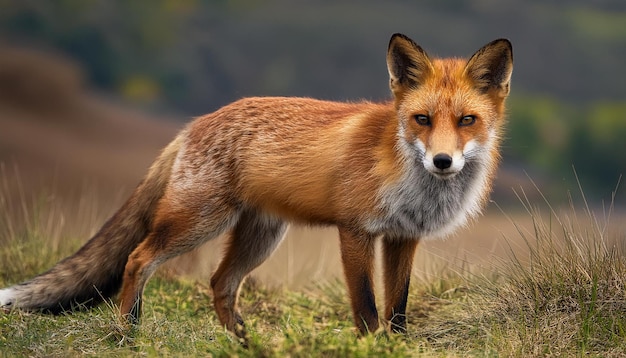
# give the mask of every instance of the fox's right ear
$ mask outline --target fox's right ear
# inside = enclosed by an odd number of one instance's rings
[[[396,33],[391,37],[387,54],[387,63],[390,79],[390,87],[395,97],[400,99],[406,90],[419,87],[430,74],[434,72],[433,66],[428,56],[422,48],[405,35]]]

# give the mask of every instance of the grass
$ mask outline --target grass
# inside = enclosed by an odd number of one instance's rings
[[[0,356],[268,356],[390,356],[626,356],[626,257],[622,243],[626,238],[622,227],[612,231],[608,223],[614,214],[612,205],[599,219],[584,201],[581,209],[558,212],[546,202],[539,205],[532,203],[521,192],[520,201],[534,223],[531,227],[518,227],[519,238],[506,238],[512,245],[522,241],[526,254],[515,252],[487,271],[466,272],[442,271],[436,280],[428,282],[414,282],[409,299],[407,335],[379,333],[362,338],[356,337],[343,281],[333,281],[298,291],[267,287],[253,280],[247,282],[241,294],[241,305],[250,336],[249,347],[244,347],[220,326],[211,305],[211,292],[205,284],[171,277],[161,274],[152,279],[146,288],[144,314],[141,326],[133,334],[123,333],[116,324],[116,306],[111,302],[88,311],[54,316],[16,311],[0,315]],[[78,247],[78,240],[51,245],[45,238],[50,230],[57,232],[58,228],[48,224],[59,209],[45,210],[45,204],[11,206],[6,198],[0,197],[5,216],[0,218],[0,287],[15,283],[43,271]]]
[[[131,355],[160,356],[164,355],[189,356],[307,356],[311,354],[329,356],[349,356],[368,355],[403,356],[416,354],[419,347],[410,347],[407,337],[379,335],[358,339],[353,330],[349,309],[342,286],[333,284],[322,288],[323,295],[263,289],[249,284],[242,294],[242,304],[250,333],[249,347],[245,348],[234,338],[220,327],[210,304],[210,298],[205,287],[193,283],[157,277],[150,282],[146,290],[147,302],[141,327],[132,335],[121,334],[116,324],[116,308],[111,305],[104,305],[90,311],[55,316],[17,312],[0,316],[0,351],[10,356]]]

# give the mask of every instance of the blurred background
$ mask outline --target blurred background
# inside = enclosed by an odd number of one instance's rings
[[[540,202],[543,193],[554,206],[582,200],[579,184],[591,206],[604,213],[614,203],[617,213],[625,213],[626,189],[615,190],[626,167],[626,5],[623,0],[515,0],[338,1],[166,0],[144,1],[83,0],[34,1],[0,0],[0,174],[5,200],[61,203],[83,209],[62,209],[63,224],[75,222],[70,213],[85,214],[85,201],[98,208],[86,233],[91,232],[127,198],[158,152],[188,120],[245,96],[307,96],[333,100],[387,100],[389,96],[385,54],[389,37],[396,32],[404,33],[421,45],[431,56],[469,56],[488,41],[505,36],[513,42],[515,63],[503,162],[487,217],[446,242],[427,243],[423,259],[451,256],[464,262],[506,251],[500,239],[513,228],[501,212],[524,211],[518,197],[529,197],[532,202]],[[333,229],[294,228],[264,274],[291,283],[340,273],[335,240],[325,238],[337,235]],[[176,271],[208,273],[214,266],[219,250],[208,246],[175,263]],[[302,258],[302,242],[317,244]]]

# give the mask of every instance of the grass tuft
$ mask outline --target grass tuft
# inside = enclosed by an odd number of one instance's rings
[[[547,218],[521,194],[522,202],[533,222],[532,233],[530,237],[520,228],[521,237],[528,245],[528,256],[523,258],[512,255],[506,281],[493,289],[494,308],[493,320],[512,328],[513,342],[517,342],[519,353],[546,354],[571,354],[578,352],[601,354],[625,351],[626,301],[626,256],[624,252],[624,233],[611,233],[608,228],[613,208],[613,202],[608,211],[602,210],[603,216],[599,217],[591,210],[581,189],[583,206],[582,214],[571,204],[569,212],[559,213],[545,200],[549,213]],[[530,351],[523,347],[534,347]]]

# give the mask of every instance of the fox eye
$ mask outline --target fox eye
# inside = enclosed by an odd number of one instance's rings
[[[420,125],[425,126],[429,126],[431,125],[431,121],[429,116],[421,114],[413,115],[416,122]]]
[[[468,115],[461,117],[458,124],[460,125],[458,126],[469,126],[474,124],[476,120],[476,117],[473,115]]]

